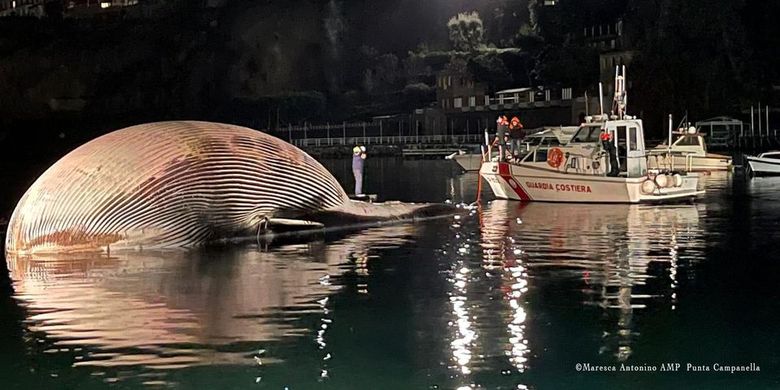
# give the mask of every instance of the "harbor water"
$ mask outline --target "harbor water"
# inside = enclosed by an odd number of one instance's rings
[[[740,174],[716,173],[702,177],[706,194],[694,202],[663,206],[526,203],[494,200],[486,187],[482,206],[449,218],[331,233],[308,240],[191,251],[122,253],[101,257],[68,256],[7,260],[12,284],[0,294],[0,377],[5,389],[111,388],[274,389],[574,389],[733,388],[772,389],[780,387],[780,301],[777,288],[780,271],[780,178],[746,178]],[[453,161],[368,158],[364,190],[394,201],[472,203],[476,198],[478,175],[461,173]],[[345,188],[353,187],[349,159],[324,161]]]

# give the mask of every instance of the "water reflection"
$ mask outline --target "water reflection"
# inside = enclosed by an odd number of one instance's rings
[[[511,369],[503,369],[502,374],[522,373],[532,368],[532,358],[547,348],[543,345],[535,345],[528,328],[534,324],[529,304],[544,293],[536,289],[556,290],[564,284],[564,291],[579,291],[575,306],[600,308],[603,312],[601,352],[623,362],[632,355],[632,346],[639,335],[635,314],[651,305],[668,305],[673,310],[677,301],[678,268],[691,266],[704,258],[704,239],[698,216],[706,210],[703,204],[688,204],[667,206],[524,203],[498,200],[475,212],[475,216],[455,221],[453,228],[454,240],[449,255],[454,259],[450,270],[451,338],[452,368],[463,384],[470,384],[483,366],[496,367],[496,359],[503,358]],[[502,324],[504,337],[498,335],[498,324]],[[503,343],[501,354],[494,347]]]
[[[129,253],[100,258],[59,257],[55,258],[13,258],[8,260],[17,297],[28,312],[28,331],[43,335],[51,344],[49,354],[70,350],[76,354],[73,366],[172,369],[192,366],[221,364],[260,365],[278,362],[279,358],[263,349],[267,342],[288,338],[312,337],[320,352],[320,377],[327,378],[331,356],[328,344],[328,333],[333,321],[329,297],[343,286],[330,281],[348,272],[359,270],[380,251],[405,245],[417,233],[414,225],[397,225],[370,229],[333,241],[285,245],[264,252],[251,248],[193,252]],[[307,318],[316,318],[314,327]]]

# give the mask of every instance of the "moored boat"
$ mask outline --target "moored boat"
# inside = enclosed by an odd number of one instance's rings
[[[568,144],[544,150],[537,148],[527,154],[520,162],[492,161],[483,163],[480,173],[487,181],[497,198],[529,201],[608,203],[628,203],[665,202],[693,198],[704,192],[698,190],[699,174],[665,169],[649,169],[645,150],[643,125],[640,119],[626,115],[625,68],[622,76],[616,71],[615,94],[612,115],[601,115],[586,118]]]
[[[780,175],[780,151],[771,151],[769,152],[762,153],[757,156],[746,156],[748,163],[751,172],[757,175]]]
[[[648,152],[648,168],[663,168],[683,170],[691,172],[706,171],[725,171],[733,169],[732,158],[729,156],[712,153],[708,153],[704,135],[697,132],[695,127],[690,127],[687,132],[678,132],[679,136],[670,147],[667,143],[663,143]]]

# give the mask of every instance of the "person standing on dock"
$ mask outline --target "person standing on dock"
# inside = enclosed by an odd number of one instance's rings
[[[513,159],[517,159],[518,157],[522,141],[525,137],[525,133],[522,124],[517,116],[516,116],[511,119],[509,126],[509,134],[511,141],[511,154]]]
[[[355,190],[354,194],[357,196],[363,196],[362,188],[364,165],[364,161],[367,157],[366,153],[366,148],[363,146],[355,146],[353,149],[352,168],[355,181]]]

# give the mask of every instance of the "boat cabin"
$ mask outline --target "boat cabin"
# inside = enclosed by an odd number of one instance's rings
[[[673,154],[680,154],[701,156],[705,156],[707,153],[707,149],[704,134],[693,131],[695,132],[687,132],[680,134],[678,138],[673,142],[670,149],[665,142],[655,148],[658,149],[668,150]]]
[[[618,167],[619,176],[630,177],[637,177],[644,176],[647,171],[643,128],[641,120],[626,116],[623,120],[609,119],[605,116],[600,116],[581,125],[567,144],[558,147],[563,153],[565,162],[556,168],[554,162],[550,165],[557,169],[572,173],[599,175],[606,175],[610,170],[608,153],[605,149],[600,138],[603,131],[611,134]],[[548,162],[550,150],[539,147],[527,156],[522,162]]]

